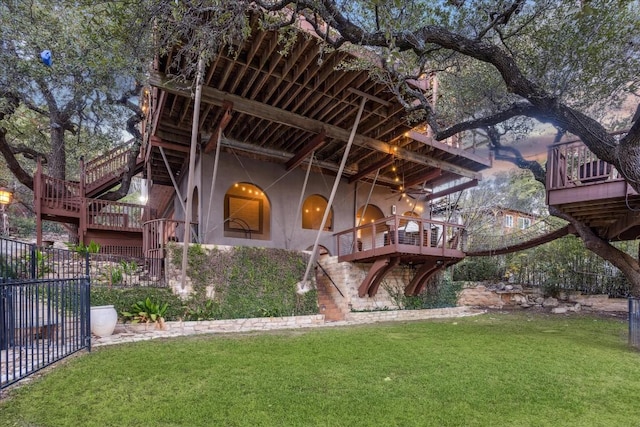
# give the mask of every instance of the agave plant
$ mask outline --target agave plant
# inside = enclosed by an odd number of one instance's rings
[[[153,302],[148,296],[145,301],[139,301],[133,305],[130,312],[121,312],[122,316],[127,320],[131,320],[132,323],[156,323],[162,326],[164,322],[164,316],[168,307],[168,303],[161,304]]]

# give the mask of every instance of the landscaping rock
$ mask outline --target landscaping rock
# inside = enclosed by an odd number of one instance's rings
[[[546,308],[551,308],[560,306],[559,305],[559,303],[557,299],[552,297],[547,297],[549,298],[544,299],[542,303],[542,306]]]
[[[555,314],[564,314],[568,312],[568,308],[566,307],[554,307],[556,308],[552,308],[551,312]]]

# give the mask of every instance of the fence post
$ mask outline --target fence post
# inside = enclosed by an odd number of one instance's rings
[[[88,249],[85,254],[85,275],[88,279],[89,278],[90,272],[90,255]]]
[[[90,280],[88,276],[81,279],[81,296],[83,311],[84,312],[80,314],[84,321],[81,328],[83,333],[83,338],[85,346],[90,353],[91,349],[91,328],[90,321],[91,323],[90,306]]]
[[[37,247],[35,244],[31,244],[33,245],[30,245],[30,278],[32,279],[36,279],[37,255]]]

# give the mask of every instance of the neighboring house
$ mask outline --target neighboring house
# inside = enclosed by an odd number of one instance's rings
[[[500,229],[502,233],[509,233],[520,230],[525,230],[535,223],[538,215],[508,208],[499,207],[493,210],[493,214],[496,228]]]

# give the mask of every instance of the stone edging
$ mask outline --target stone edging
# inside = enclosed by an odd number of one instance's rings
[[[92,337],[92,346],[96,347],[106,345],[168,337],[172,337],[211,333],[247,332],[337,326],[355,324],[363,324],[390,321],[402,321],[470,316],[484,313],[486,310],[478,310],[461,306],[461,307],[421,310],[397,310],[348,313],[346,321],[325,322],[323,314],[305,316],[275,317],[198,321],[177,321],[165,322],[164,330],[159,330],[152,324],[118,324],[113,335],[106,337]]]

